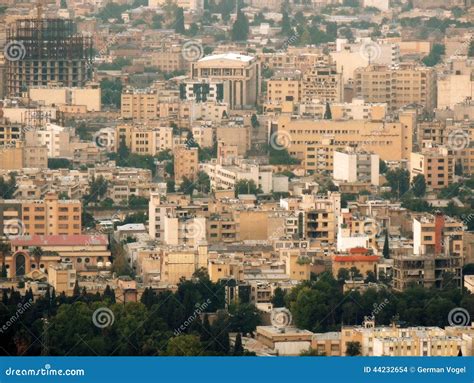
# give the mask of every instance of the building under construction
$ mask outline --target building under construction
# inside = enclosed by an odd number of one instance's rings
[[[92,76],[92,39],[77,33],[75,23],[71,20],[54,18],[44,19],[40,17],[33,19],[21,19],[11,24],[7,30],[7,36],[4,54],[6,63],[6,88],[9,96],[18,96],[27,91],[29,87],[48,86],[82,87]]]

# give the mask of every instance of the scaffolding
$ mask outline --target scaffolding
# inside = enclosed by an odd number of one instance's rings
[[[17,20],[7,29],[6,47],[15,47],[17,57],[6,57],[7,71],[7,88],[9,96],[20,96],[32,86],[45,86],[56,85],[68,87],[81,87],[92,78],[92,57],[93,53],[92,38],[77,33],[75,23],[68,19],[50,18],[46,19],[39,18]]]

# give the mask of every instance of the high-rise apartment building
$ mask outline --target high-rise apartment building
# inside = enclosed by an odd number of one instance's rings
[[[19,96],[30,87],[47,86],[55,84],[66,87],[82,87],[91,79],[92,69],[92,39],[76,33],[76,24],[70,19],[44,19],[40,17],[33,19],[18,19],[7,28],[7,38],[5,52],[6,61],[7,93],[11,96]]]
[[[81,222],[82,206],[80,200],[59,200],[56,193],[50,193],[42,200],[0,200],[0,234],[3,236],[28,235],[72,235],[81,233]]]
[[[355,69],[355,93],[357,97],[363,98],[365,102],[380,103],[388,103],[390,111],[397,110],[407,105],[415,104],[423,106],[425,110],[430,111],[434,109],[437,103],[436,82],[436,73],[434,69],[420,66],[410,63],[404,63],[394,67],[390,67],[382,65],[371,65],[367,67]]]

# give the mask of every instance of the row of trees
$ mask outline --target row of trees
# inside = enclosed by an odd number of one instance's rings
[[[273,302],[276,306],[285,306],[291,310],[295,324],[299,327],[315,332],[336,331],[340,329],[341,324],[350,325],[361,324],[365,316],[375,315],[376,323],[380,325],[388,325],[395,320],[410,326],[436,326],[443,327],[448,325],[448,314],[453,308],[460,307],[465,308],[470,314],[474,316],[474,295],[462,291],[449,283],[450,275],[445,276],[447,281],[443,290],[429,289],[418,286],[411,287],[402,292],[396,292],[384,288],[378,290],[371,288],[364,292],[352,291],[343,293],[341,288],[342,280],[337,280],[330,274],[325,273],[313,280],[303,282],[286,295],[281,291],[275,294]]]
[[[157,293],[150,289],[145,290],[139,302],[119,304],[114,291],[107,287],[103,294],[90,294],[77,283],[71,297],[48,290],[45,296],[32,304],[28,304],[33,297],[30,289],[23,298],[17,291],[3,291],[0,319],[3,323],[9,323],[9,327],[0,334],[2,344],[1,353],[13,355],[208,355],[243,355],[241,335],[237,336],[234,348],[229,343],[229,332],[245,335],[253,333],[260,320],[257,310],[244,296],[238,304],[230,304],[225,311],[225,283],[214,283],[209,280],[205,271],[199,270],[193,280],[180,282],[176,292],[166,291]],[[415,285],[402,292],[394,292],[387,289],[369,289],[362,293],[355,291],[342,293],[342,281],[334,278],[329,274],[324,273],[310,280],[302,283],[287,293],[277,288],[273,298],[274,307],[287,307],[291,310],[294,322],[298,327],[317,332],[340,331],[341,324],[350,325],[361,324],[365,316],[375,315],[377,325],[387,325],[396,319],[400,324],[442,327],[448,325],[448,313],[455,307],[463,307],[474,316],[474,296],[453,287],[448,283],[442,290],[426,289]],[[107,326],[101,328],[94,325],[93,320],[96,312],[105,308],[111,310]],[[17,320],[11,320],[17,313],[20,306],[25,308]],[[349,354],[357,355],[357,345],[352,346]],[[202,312],[214,313],[212,319],[207,315],[198,315]]]
[[[217,284],[210,281],[205,273],[197,272],[194,281],[182,281],[174,293],[170,291],[156,293],[150,289],[144,291],[140,302],[119,304],[114,291],[108,287],[102,295],[89,293],[77,283],[71,297],[48,290],[45,296],[32,304],[33,295],[30,289],[23,297],[16,291],[4,289],[0,311],[0,323],[9,323],[9,327],[0,333],[1,348],[0,354],[5,355],[218,355],[241,355],[246,354],[243,349],[240,335],[238,335],[234,347],[230,346],[229,332],[244,334],[252,333],[260,322],[255,306],[246,303],[229,306],[228,311],[224,310],[225,302],[224,284]],[[101,328],[93,324],[98,312],[102,311],[106,308],[112,311],[107,320],[107,326]],[[198,316],[199,310],[209,312],[218,312],[211,322],[209,315]],[[24,307],[17,320],[10,320],[18,314],[19,307]]]

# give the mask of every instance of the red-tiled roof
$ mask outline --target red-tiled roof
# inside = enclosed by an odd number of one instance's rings
[[[361,247],[355,247],[357,248],[353,248],[349,249],[349,254],[362,254],[360,253],[366,254],[368,253],[368,249]]]
[[[108,239],[106,235],[33,235],[31,236],[27,235],[23,236],[10,237],[10,239],[12,246],[54,246],[95,245],[108,245]]]
[[[375,262],[379,260],[379,256],[375,256],[355,255],[349,255],[347,256],[335,256],[334,258],[334,262]]]

